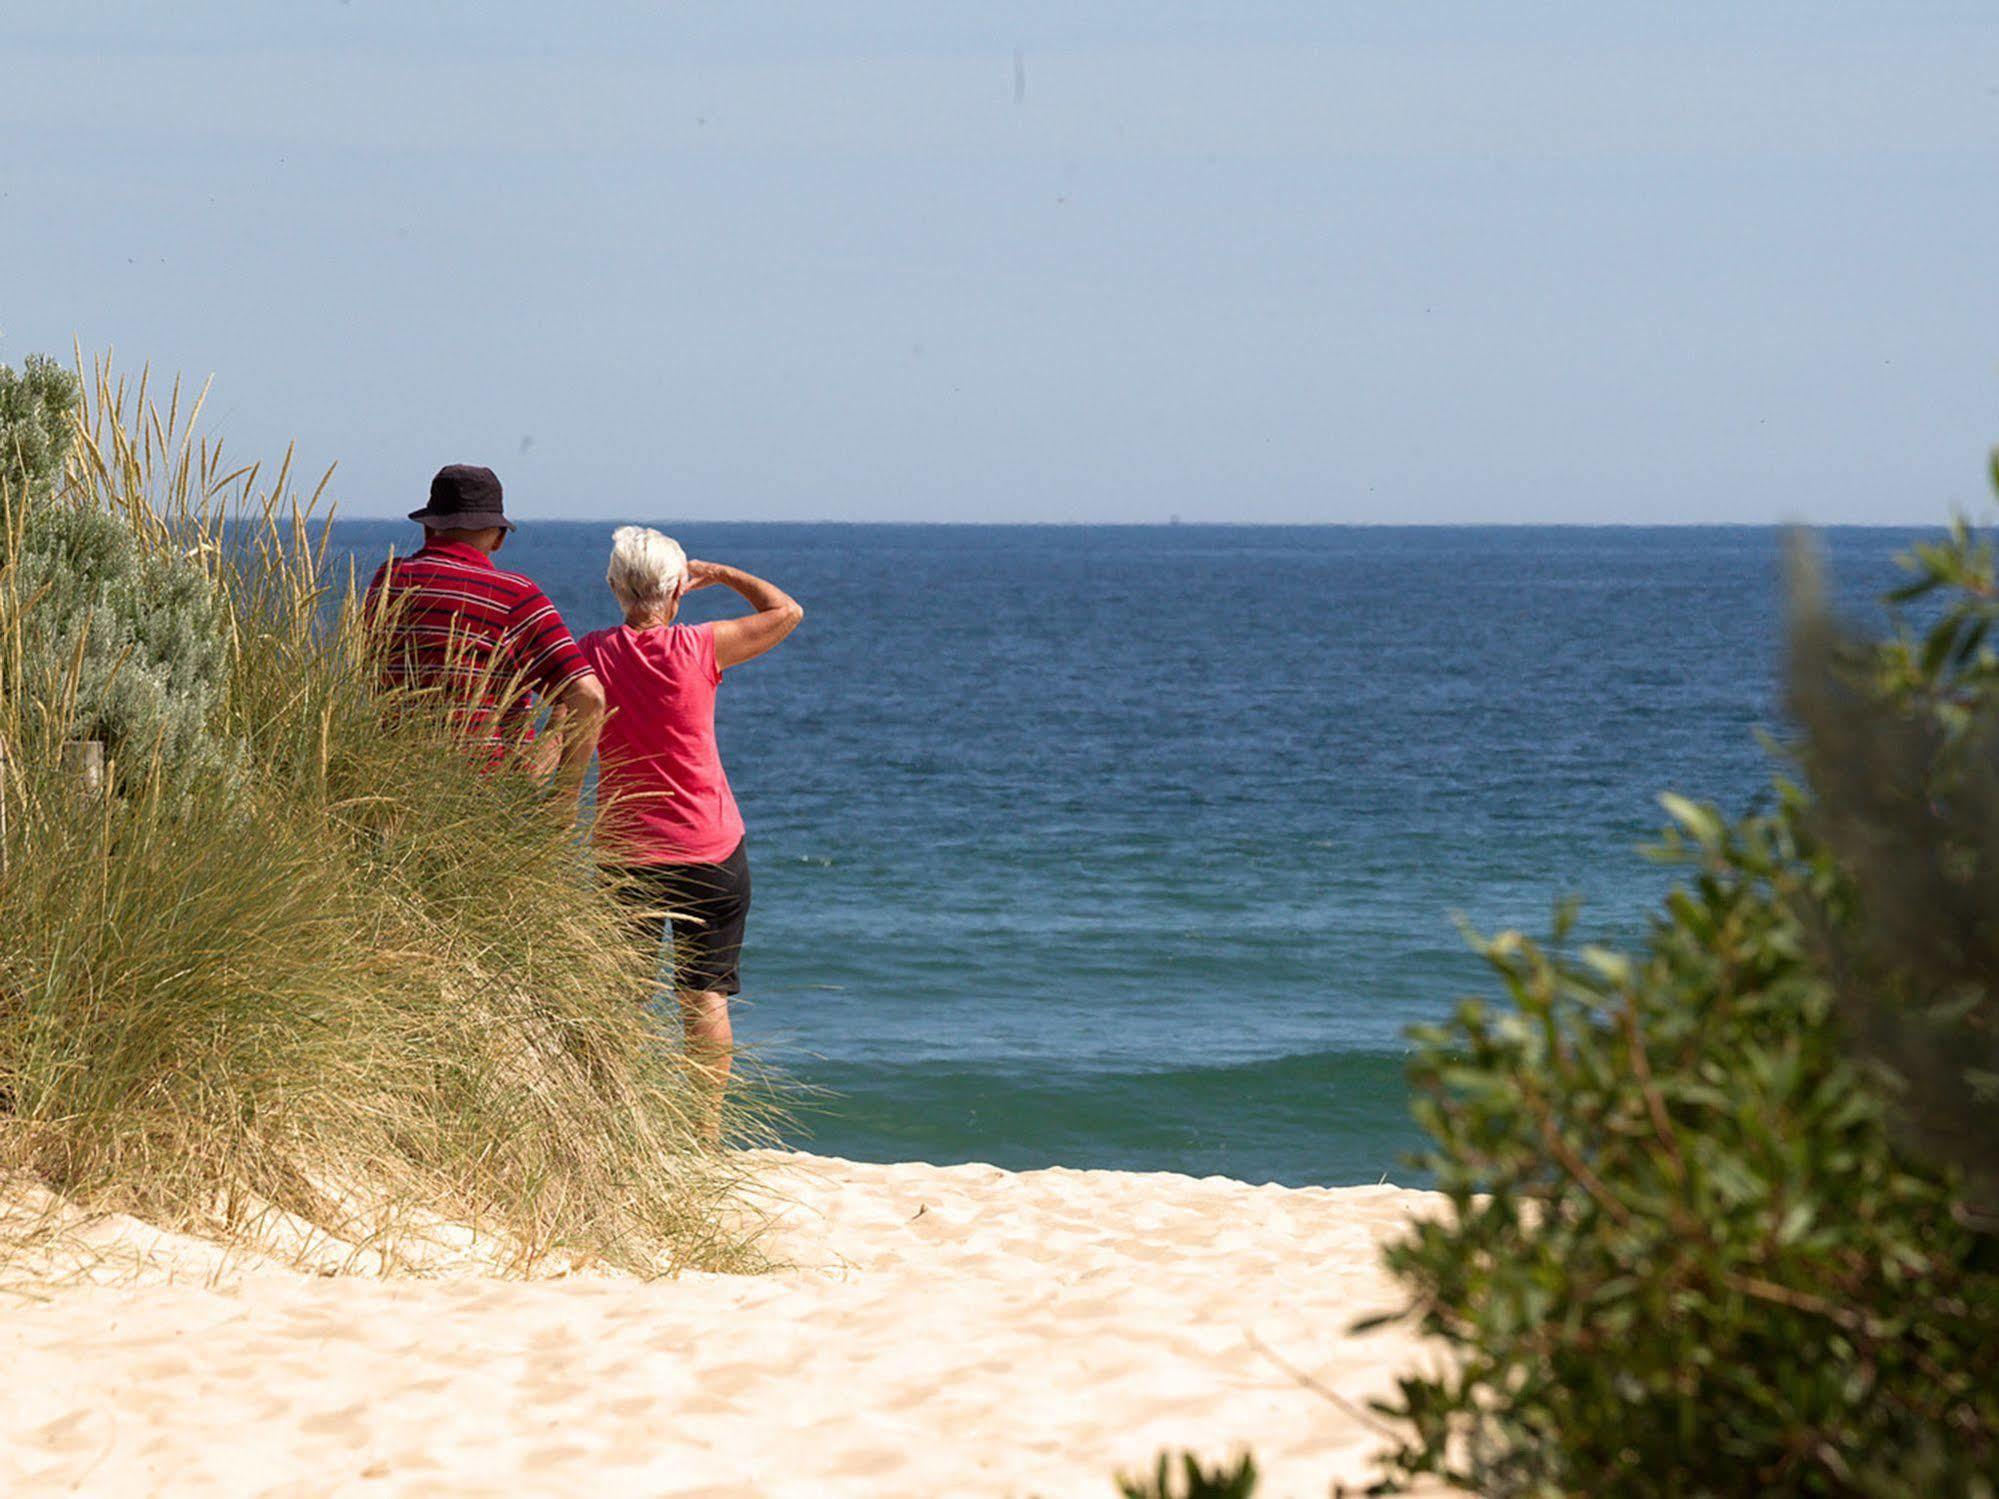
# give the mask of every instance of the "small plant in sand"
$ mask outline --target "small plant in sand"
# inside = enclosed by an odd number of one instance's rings
[[[1161,1453],[1151,1475],[1123,1477],[1117,1482],[1121,1499],[1249,1499],[1257,1492],[1258,1476],[1253,1459],[1246,1454],[1228,1462],[1207,1466],[1193,1453],[1180,1453],[1177,1458]]]
[[[1420,1119],[1435,1142],[1426,1162],[1456,1210],[1389,1250],[1418,1325],[1449,1348],[1447,1373],[1405,1379],[1385,1410],[1413,1434],[1391,1456],[1392,1486],[1435,1475],[1481,1495],[1992,1495],[1999,1468],[1999,805],[1999,660],[1989,636],[1999,612],[1992,548],[1959,524],[1947,539],[1915,548],[1888,638],[1861,642],[1832,625],[1806,572],[1797,587],[1791,690],[1800,784],[1781,783],[1769,808],[1738,820],[1668,797],[1675,824],[1661,853],[1688,872],[1635,953],[1573,947],[1565,920],[1551,945],[1507,933],[1482,944],[1509,1002],[1464,1004],[1452,1023],[1425,1031],[1413,1070]]]
[[[677,1033],[647,1012],[651,966],[630,944],[565,813],[528,774],[485,771],[452,736],[440,703],[382,694],[354,581],[327,568],[318,496],[295,500],[288,470],[227,465],[175,391],[162,409],[100,365],[80,391],[40,361],[0,384],[0,675],[4,862],[0,862],[0,1176],[42,1184],[75,1202],[203,1232],[254,1237],[264,1216],[291,1213],[389,1259],[421,1260],[427,1224],[473,1225],[509,1269],[580,1259],[641,1272],[753,1264],[739,1161],[703,1147],[704,1097],[679,1064]],[[106,792],[90,796],[60,771],[62,742],[107,739],[117,770]]]

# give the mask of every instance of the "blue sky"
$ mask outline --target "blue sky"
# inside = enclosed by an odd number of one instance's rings
[[[333,493],[351,516],[407,511],[443,461],[490,462],[522,515],[644,519],[1925,522],[1988,501],[1979,478],[1999,417],[1999,11],[1987,3],[1393,3],[659,4],[312,0],[117,4],[70,0],[1,22],[0,361],[72,343],[216,380],[210,413],[235,450],[340,464]]]

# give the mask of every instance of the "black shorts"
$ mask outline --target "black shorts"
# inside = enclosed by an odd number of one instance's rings
[[[735,994],[740,992],[740,956],[751,895],[751,884],[745,839],[723,862],[622,866],[605,871],[629,911],[628,926],[634,939],[656,955],[670,922],[673,938],[671,977],[674,988]]]

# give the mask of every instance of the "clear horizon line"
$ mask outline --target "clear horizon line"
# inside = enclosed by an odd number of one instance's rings
[[[1174,529],[1527,530],[1550,529],[1605,530],[1702,530],[1865,529],[1898,530],[1948,529],[1949,521],[1719,521],[1699,520],[1677,521],[1319,521],[1125,520],[1042,521],[838,519],[834,518],[791,519],[667,516],[644,522],[653,525],[823,526],[934,528],[1107,529]],[[612,526],[634,523],[631,514],[601,517],[511,517],[517,526]],[[415,525],[404,517],[342,514],[336,511],[329,518],[336,522]]]

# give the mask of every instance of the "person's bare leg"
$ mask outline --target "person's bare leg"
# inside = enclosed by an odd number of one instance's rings
[[[704,1076],[710,1092],[706,1132],[710,1141],[720,1141],[722,1103],[730,1075],[733,1042],[728,996],[723,992],[682,990],[678,992],[688,1059]]]

